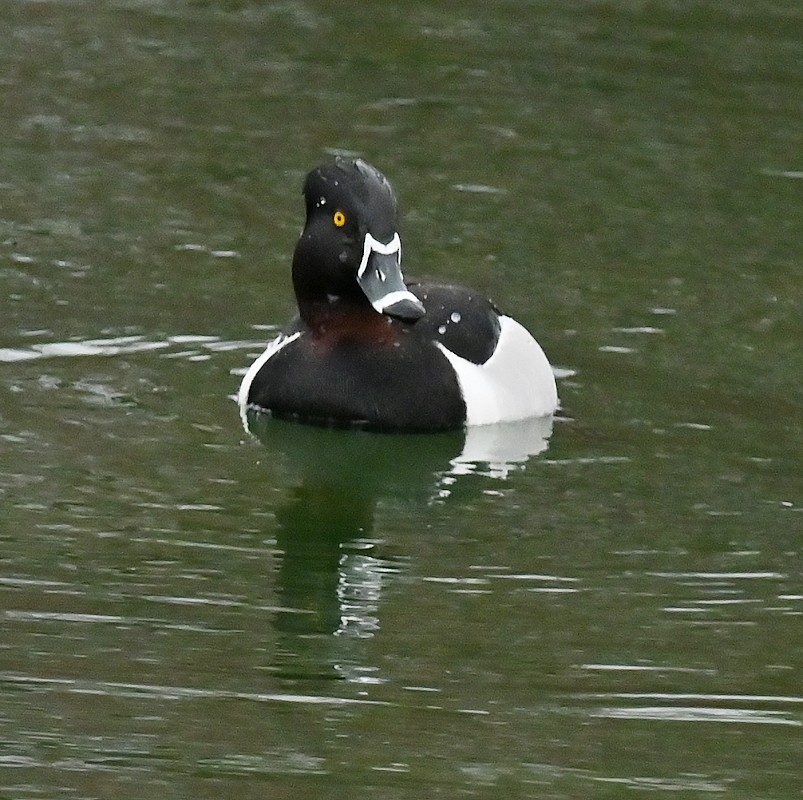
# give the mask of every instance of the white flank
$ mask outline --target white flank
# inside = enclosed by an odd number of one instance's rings
[[[265,363],[274,355],[286,346],[300,337],[301,332],[297,332],[288,337],[281,335],[269,343],[265,350],[252,364],[244,376],[238,392],[237,400],[240,411],[240,415],[245,429],[248,430],[246,413],[248,405],[248,398],[252,382]]]
[[[508,422],[553,414],[558,406],[557,390],[553,371],[541,347],[524,327],[510,317],[502,316],[500,336],[495,352],[484,364],[478,365],[458,356],[439,343],[439,347],[454,368],[467,410],[466,425],[471,426]]]

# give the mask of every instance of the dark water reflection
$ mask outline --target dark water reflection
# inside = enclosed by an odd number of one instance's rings
[[[276,614],[276,629],[292,635],[279,642],[282,665],[275,673],[283,678],[327,674],[361,682],[379,682],[375,669],[350,663],[346,648],[331,645],[325,636],[371,638],[380,629],[379,608],[383,586],[405,567],[407,558],[381,556],[381,541],[374,537],[376,507],[385,500],[418,508],[444,502],[457,493],[463,498],[480,488],[471,478],[486,476],[503,477],[525,465],[527,459],[545,449],[553,426],[550,418],[437,435],[390,436],[299,426],[251,414],[243,421],[267,450],[266,458],[283,462],[282,472],[299,482],[274,511],[279,564],[276,580],[281,609]],[[308,643],[317,633],[325,638],[297,653],[301,635]]]
[[[39,2],[6,2],[0,34],[0,597],[0,796],[5,798],[324,797],[702,797],[784,800],[799,795],[801,699],[801,315],[801,19],[799,3],[433,3]],[[562,415],[553,429],[482,441],[461,436],[379,437],[258,422],[245,433],[231,397],[246,366],[292,311],[288,261],[301,223],[300,180],[325,152],[358,151],[382,167],[400,191],[407,274],[470,283],[533,329],[559,370]]]

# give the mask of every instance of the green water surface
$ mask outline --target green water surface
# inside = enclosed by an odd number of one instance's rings
[[[797,0],[424,3],[4,0],[0,48],[0,799],[187,798],[700,798],[787,800],[801,795],[803,624],[801,432],[803,357],[803,13]],[[245,432],[232,398],[243,371],[294,309],[288,265],[303,218],[300,189],[305,172],[334,151],[361,154],[387,173],[400,194],[406,275],[465,283],[485,293],[534,332],[557,369],[562,407],[545,450],[524,463],[460,461],[464,435],[393,437],[264,422]]]

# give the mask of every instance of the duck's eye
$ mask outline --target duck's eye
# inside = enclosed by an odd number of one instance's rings
[[[341,228],[346,224],[347,219],[345,214],[342,211],[338,210],[333,214],[333,221],[336,227]]]

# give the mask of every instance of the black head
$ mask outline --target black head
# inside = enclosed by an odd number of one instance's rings
[[[309,172],[304,185],[306,223],[296,248],[293,263],[293,282],[301,314],[307,321],[320,308],[340,304],[386,314],[411,322],[424,315],[423,305],[405,287],[401,270],[401,245],[397,230],[398,204],[393,187],[380,172],[363,160],[338,157]]]

